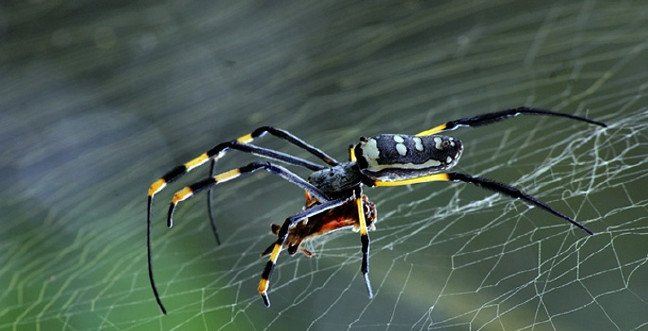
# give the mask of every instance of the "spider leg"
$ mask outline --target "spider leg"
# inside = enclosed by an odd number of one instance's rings
[[[245,166],[233,169],[208,178],[185,187],[175,193],[171,201],[168,213],[167,226],[172,228],[173,224],[173,214],[178,204],[183,201],[191,197],[197,193],[206,189],[209,189],[215,185],[223,183],[234,179],[244,174],[252,173],[258,170],[264,170],[276,175],[301,188],[307,191],[314,196],[321,202],[330,200],[322,191],[286,168],[267,162],[252,162]]]
[[[362,247],[361,246],[362,257],[361,272],[362,272],[369,298],[373,298],[373,293],[368,274],[369,272],[369,260],[370,238],[369,238],[367,225],[365,217],[364,207],[362,197],[362,189],[358,188],[356,191],[356,199],[355,197],[358,212],[359,230]]]
[[[262,126],[247,134],[237,139],[236,142],[243,144],[248,144],[255,139],[263,136],[267,133],[284,140],[294,145],[303,149],[317,157],[329,165],[334,166],[338,164],[336,160],[319,149],[307,143],[298,137],[287,131],[269,126]],[[210,188],[207,194],[207,202],[209,218],[213,233],[218,244],[220,245],[220,240],[218,234],[212,206],[212,192]],[[221,156],[212,158],[209,177],[214,177],[216,160]],[[319,169],[311,167],[308,168],[315,171],[324,168],[320,166]]]
[[[161,300],[154,280],[152,260],[151,240],[151,224],[150,220],[151,208],[151,201],[152,197],[150,196],[148,197],[147,212],[147,254],[148,274],[151,287],[154,294],[155,299],[160,309],[165,316],[167,312]]]
[[[277,175],[307,191],[318,199],[324,205],[331,202],[320,190],[290,171],[280,166],[267,162],[253,162],[243,167],[236,168],[196,183],[186,187],[176,193],[173,198],[169,209],[168,220],[168,225],[170,228],[173,224],[172,216],[175,208],[179,202],[185,200],[201,190],[207,189],[217,184],[229,181],[238,177],[242,174],[255,172],[260,169],[266,170],[273,174]],[[166,309],[162,303],[154,280],[152,259],[151,242],[151,224],[150,220],[152,196],[149,196],[147,212],[147,256],[149,281],[157,303],[163,313],[166,314]],[[336,204],[332,204],[330,209],[344,202],[344,199]],[[319,209],[311,208],[307,211],[314,211]],[[318,208],[323,211],[326,209]],[[286,236],[285,232],[283,240]],[[309,214],[304,217],[309,217]]]
[[[222,244],[221,243],[218,233],[216,222],[214,216],[212,204],[212,192],[213,192],[210,188],[207,192],[207,203],[208,213],[209,219],[213,234],[215,238],[218,245]],[[214,177],[215,175],[216,160],[212,159],[210,167],[209,177]]]
[[[211,159],[213,170],[216,160],[224,155],[230,149],[239,151],[297,166],[300,166],[315,171],[323,169],[325,167],[304,159],[284,153],[246,143],[242,143],[238,140],[246,141],[239,137],[239,139],[219,144],[208,151],[181,165],[174,168],[152,184],[149,189],[148,194],[147,208],[151,208],[154,196],[159,192],[166,187],[167,184],[172,182],[178,178]],[[212,225],[212,230],[217,241],[220,245],[220,240],[217,233],[210,202],[211,194],[208,194],[208,210],[210,210],[210,221]],[[149,218],[146,222],[150,222]]]
[[[276,137],[284,140],[306,151],[322,160],[324,162],[331,166],[335,166],[339,164],[339,162],[321,150],[306,142],[289,132],[288,131],[270,126],[263,126],[256,129],[249,134],[239,138],[240,142],[250,142],[254,139],[261,137],[268,133]]]
[[[359,231],[361,238],[361,244],[362,260],[361,269],[369,298],[373,298],[373,293],[370,281],[368,276],[369,270],[369,259],[370,239],[368,233],[367,223],[365,218],[364,205],[362,198],[363,194],[361,187],[358,187],[355,192],[356,198],[356,202],[358,213],[359,227]],[[349,161],[353,162],[357,161],[354,150],[354,145],[349,145]]]
[[[352,162],[356,162],[357,160],[356,156],[355,155],[355,150],[354,145],[349,145],[349,151],[348,149],[349,157],[349,161]]]
[[[415,134],[418,136],[429,136],[443,131],[452,130],[463,127],[474,127],[486,125],[506,119],[514,117],[518,115],[541,115],[562,117],[585,122],[604,127],[608,127],[604,123],[588,119],[584,117],[535,108],[523,107],[519,107],[501,111],[463,118],[456,120],[443,123],[428,130]]]
[[[394,181],[374,181],[374,186],[397,186],[436,181],[458,181],[472,184],[482,188],[500,193],[516,199],[520,199],[531,205],[536,206],[546,211],[571,223],[591,235],[593,235],[592,231],[564,214],[554,209],[540,200],[512,186],[489,179],[455,172],[440,173],[409,179]]]
[[[214,161],[222,157],[228,150],[232,149],[262,157],[283,162],[292,165],[304,167],[314,171],[325,169],[325,167],[304,159],[274,150],[261,147],[246,143],[240,143],[240,138],[236,140],[219,144],[208,151],[203,153],[191,160],[174,168],[152,184],[149,189],[149,196],[152,197],[163,189],[167,184],[172,182],[197,167],[202,165],[211,159]]]
[[[262,126],[249,133],[234,140],[216,145],[212,149],[173,169],[152,184],[149,189],[149,195],[153,195],[157,193],[168,184],[182,175],[203,164],[210,159],[217,160],[223,156],[230,149],[234,149],[296,165],[302,166],[314,171],[323,169],[324,167],[303,159],[286,154],[252,145],[249,144],[255,139],[263,136],[268,133],[286,141],[312,154],[331,166],[337,165],[340,163],[319,149],[307,143],[301,139],[287,131],[269,126]],[[246,149],[245,146],[253,146]]]
[[[270,307],[270,302],[267,293],[269,286],[269,279],[275,266],[280,252],[287,238],[290,227],[304,219],[308,218],[331,209],[339,206],[347,202],[351,197],[341,198],[333,200],[320,200],[321,203],[298,213],[286,219],[277,234],[278,238],[270,250],[270,247],[265,251],[270,253],[269,261],[267,262],[258,285],[258,291],[262,298],[266,306]]]

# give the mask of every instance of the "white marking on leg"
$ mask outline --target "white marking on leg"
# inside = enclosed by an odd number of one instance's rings
[[[452,161],[452,157],[450,156],[448,156],[446,160],[447,163],[451,163]]]
[[[415,145],[415,149],[419,151],[423,151],[424,147],[423,149],[422,141],[420,137],[415,137],[413,138]]]

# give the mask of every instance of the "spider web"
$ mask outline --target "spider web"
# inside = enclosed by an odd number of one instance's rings
[[[648,123],[648,28],[646,3],[553,2],[421,3],[412,1],[381,6],[332,2],[258,8],[245,3],[226,8],[209,2],[183,5],[95,8],[92,4],[3,3],[0,23],[2,39],[0,119],[3,227],[0,231],[0,329],[239,330],[328,329],[636,330],[648,325],[648,197],[647,193]],[[308,243],[314,257],[281,255],[270,285],[271,308],[265,309],[255,289],[265,261],[258,256],[273,240],[269,227],[302,208],[302,192],[284,182],[261,174],[224,185],[213,191],[222,244],[216,246],[207,219],[204,195],[187,201],[176,212],[176,228],[165,229],[163,217],[172,192],[205,175],[198,169],[158,195],[155,206],[154,255],[157,283],[170,315],[159,315],[147,280],[144,229],[144,194],[152,179],[219,141],[234,138],[263,123],[288,129],[342,160],[357,137],[382,133],[415,133],[444,121],[518,105],[532,105],[590,117],[608,123],[607,129],[561,119],[526,116],[482,128],[454,131],[450,134],[465,141],[465,152],[457,170],[510,183],[534,195],[595,231],[592,237],[556,217],[500,195],[461,183],[433,183],[408,187],[365,190],[378,207],[377,229],[371,233],[371,277],[375,297],[368,300],[360,272],[360,240],[356,232],[339,232]],[[254,159],[232,151],[218,166],[223,171]],[[304,153],[266,137],[258,144],[307,157]],[[30,27],[34,20],[50,22],[47,34]]]

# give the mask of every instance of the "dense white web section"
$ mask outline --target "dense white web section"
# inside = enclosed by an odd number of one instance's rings
[[[154,88],[136,91],[144,101],[109,96],[104,99],[127,103],[123,108],[88,111],[85,104],[100,92],[64,89],[35,97],[8,93],[7,103],[26,105],[26,115],[9,112],[0,113],[1,136],[16,132],[26,135],[0,152],[0,168],[13,176],[2,191],[5,211],[0,243],[0,329],[231,330],[367,330],[382,329],[499,330],[633,330],[648,327],[648,96],[648,43],[646,9],[630,2],[614,5],[572,1],[527,11],[505,0],[477,5],[442,4],[428,9],[414,2],[372,14],[360,5],[285,9],[286,22],[268,23],[268,35],[299,34],[289,23],[296,17],[317,15],[316,30],[288,47],[260,45],[282,59],[296,51],[299,56],[280,65],[238,44],[250,41],[233,33],[212,37],[222,27],[213,12],[236,17],[250,8],[203,12],[191,21],[203,23],[187,29],[207,38],[200,47],[208,61],[196,55],[176,69],[178,77],[192,76],[167,91],[152,83],[165,79],[147,77],[149,66],[174,68],[172,58],[145,63],[127,78]],[[245,123],[244,132],[266,122],[288,129],[340,159],[359,136],[383,133],[416,133],[445,121],[520,105],[535,106],[583,116],[608,123],[608,129],[557,118],[522,116],[486,127],[448,132],[465,143],[465,152],[456,170],[509,183],[533,195],[595,231],[594,237],[547,213],[501,195],[462,183],[435,183],[365,191],[378,207],[377,229],[371,233],[370,274],[375,298],[368,299],[360,271],[360,235],[343,230],[307,243],[314,257],[281,255],[270,283],[271,308],[265,309],[255,289],[267,259],[258,256],[274,239],[269,226],[300,210],[304,193],[280,180],[259,174],[225,184],[213,192],[222,245],[216,245],[207,219],[204,193],[189,200],[176,211],[174,229],[165,229],[164,216],[172,192],[204,176],[200,169],[160,193],[154,206],[154,258],[157,284],[170,315],[160,316],[147,281],[144,230],[144,195],[149,184],[177,161],[180,149],[188,158],[217,142],[237,137],[220,135],[233,123]],[[212,56],[242,56],[239,76],[209,78],[220,81],[241,79],[226,92],[191,104],[181,96],[201,93],[189,80],[214,62]],[[169,128],[167,132],[121,109],[144,108],[162,97],[158,94],[170,93]],[[48,86],[69,85],[64,75],[36,66],[21,73]],[[239,166],[254,158],[231,153],[219,165],[219,172]],[[275,64],[278,69],[263,74],[279,81],[276,85],[258,83],[252,73]],[[308,157],[302,153],[268,137],[257,144]],[[65,121],[53,120],[40,109],[76,112]],[[246,117],[241,110],[253,95],[262,110]],[[202,136],[216,116],[222,123],[221,131]],[[222,117],[213,115],[215,103],[225,109]],[[178,54],[195,46],[182,44]],[[0,78],[4,87],[16,82]],[[42,121],[53,123],[42,132]]]

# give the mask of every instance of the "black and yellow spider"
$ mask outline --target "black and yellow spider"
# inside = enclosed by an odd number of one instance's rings
[[[221,173],[185,187],[177,192],[172,198],[168,213],[168,227],[173,225],[173,213],[178,204],[199,192],[249,173],[261,170],[277,175],[307,192],[307,201],[305,209],[287,218],[281,226],[272,226],[278,240],[263,253],[271,255],[262,273],[258,291],[266,306],[270,305],[268,295],[269,279],[281,250],[287,248],[290,254],[294,254],[303,240],[324,234],[340,228],[354,226],[359,229],[362,255],[361,270],[370,299],[372,291],[368,275],[369,266],[368,255],[370,243],[368,228],[373,225],[374,219],[367,220],[368,214],[375,218],[375,206],[363,196],[362,186],[397,186],[436,181],[456,181],[469,183],[525,201],[569,222],[591,235],[592,231],[538,199],[511,186],[489,179],[456,172],[445,172],[457,163],[463,151],[463,146],[460,140],[436,133],[464,127],[474,127],[489,124],[521,114],[557,116],[586,122],[604,127],[605,124],[582,117],[534,108],[520,107],[447,122],[415,135],[393,134],[382,134],[368,138],[362,136],[359,143],[349,148],[349,162],[340,162],[285,130],[264,126],[234,140],[219,144],[186,163],[175,168],[153,183],[148,190],[147,217],[147,241],[149,274],[150,282],[155,298],[162,312],[166,314],[154,282],[152,264],[150,231],[152,202],[155,195],[169,183],[195,168],[211,160],[212,172],[216,161],[229,150],[236,150],[295,166],[306,168],[313,171],[306,181],[288,169],[270,162],[256,162]],[[303,149],[327,164],[321,165],[292,155],[250,144],[253,140],[268,133]],[[212,218],[213,233],[217,235],[215,225]],[[351,217],[349,207],[353,212]]]

